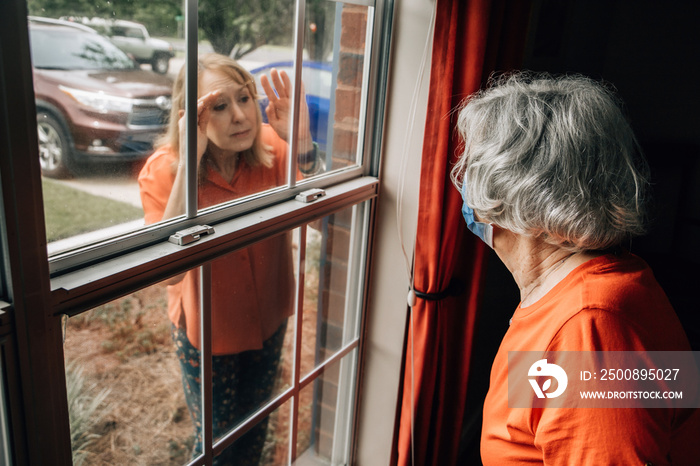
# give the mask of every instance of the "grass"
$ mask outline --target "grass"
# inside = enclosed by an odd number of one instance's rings
[[[73,455],[73,463],[77,466],[83,465],[90,455],[89,447],[102,436],[96,432],[99,424],[108,412],[103,407],[111,391],[107,388],[97,389],[94,385],[86,386],[83,370],[75,364],[71,364],[66,367],[67,392],[69,405],[69,414]]]
[[[170,336],[170,325],[167,315],[167,297],[165,285],[158,284],[133,293],[70,318],[67,323],[64,350],[66,362],[66,375],[69,380],[69,404],[71,409],[73,433],[74,464],[95,465],[172,466],[184,464],[188,461],[194,440],[193,428],[185,402],[181,381],[179,365]],[[71,380],[78,367],[83,383],[71,391]],[[108,390],[108,395],[102,395],[103,390]]]
[[[86,193],[64,185],[52,180],[42,179],[45,217],[47,236],[47,241],[51,242],[104,228],[142,218],[144,214],[142,210],[129,204]]]

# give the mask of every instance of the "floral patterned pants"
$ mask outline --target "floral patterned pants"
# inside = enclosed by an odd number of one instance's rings
[[[217,356],[212,356],[213,400],[213,434],[215,439],[219,439],[238,424],[271,397],[276,380],[286,327],[286,321],[263,345],[262,349],[242,352],[237,354]],[[172,334],[176,347],[176,352],[181,366],[183,387],[188,408],[196,430],[196,438],[193,453],[193,458],[202,453],[200,353],[189,341],[184,330],[172,326]],[[258,465],[267,433],[267,418],[250,430],[215,458],[214,465]]]

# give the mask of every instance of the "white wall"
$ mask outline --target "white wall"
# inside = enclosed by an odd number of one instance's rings
[[[406,298],[409,284],[408,275],[400,245],[397,223],[397,201],[402,163],[406,163],[403,202],[403,235],[406,249],[411,259],[415,236],[420,164],[429,78],[431,45],[429,45],[426,65],[418,98],[412,132],[409,115],[423,51],[428,35],[434,0],[396,0],[388,93],[387,111],[381,172],[381,181],[372,267],[365,350],[365,361],[361,391],[356,464],[365,466],[388,465],[392,446],[407,310]]]

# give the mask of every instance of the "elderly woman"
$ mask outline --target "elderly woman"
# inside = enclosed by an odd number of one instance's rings
[[[676,315],[645,261],[622,248],[630,238],[643,232],[648,183],[647,169],[632,131],[611,91],[586,77],[554,77],[524,73],[503,77],[488,89],[471,97],[459,113],[458,129],[464,140],[464,152],[451,174],[463,197],[463,213],[469,229],[492,247],[514,277],[522,300],[515,310],[492,367],[490,386],[484,405],[481,450],[484,465],[548,464],[603,465],[685,464],[689,455],[682,439],[692,438],[686,412],[658,409],[510,408],[508,402],[508,354],[513,351],[690,351],[690,345]]]
[[[270,398],[275,381],[288,317],[293,313],[294,284],[291,237],[288,233],[253,244],[247,248],[233,252],[212,262],[211,306],[212,310],[213,430],[215,438],[219,438]],[[254,78],[235,61],[223,55],[209,54],[199,58],[197,115],[198,207],[203,208],[283,185],[286,180],[291,84],[287,74],[271,71],[273,88],[267,77],[260,79],[270,102],[266,110],[270,124],[263,124]],[[185,151],[184,147],[185,75],[184,66],[174,83],[173,106],[168,130],[161,145],[147,161],[139,176],[139,183],[146,222],[152,223],[185,214]],[[199,315],[199,277],[197,269],[170,280],[168,288],[168,312],[181,369],[186,401],[196,429],[195,456],[202,451]],[[266,420],[249,431],[216,459],[216,464],[258,464],[266,434]],[[299,147],[299,176],[316,172],[320,166],[308,127],[308,112],[302,95]]]

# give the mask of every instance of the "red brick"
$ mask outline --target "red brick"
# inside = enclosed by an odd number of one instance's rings
[[[333,153],[334,159],[346,160],[352,163],[356,163],[357,144],[358,134],[357,129],[337,123],[334,125],[333,138]]]
[[[337,384],[340,378],[340,363],[335,363],[329,366],[324,369],[323,376],[323,380],[332,382]]]
[[[352,219],[352,213],[350,209],[346,209],[349,213],[341,212],[334,214],[329,224],[329,233],[327,241],[327,256],[332,256],[334,263],[338,260],[346,264],[349,258],[350,236],[350,231],[349,227]]]
[[[338,393],[338,384],[331,381],[327,381],[323,380],[322,385],[323,401],[329,405],[334,406],[336,405]]]
[[[334,229],[338,229],[342,232],[349,234],[350,230],[352,226],[352,222],[353,208],[348,208],[337,212],[329,219],[329,224],[333,225]]]
[[[326,315],[329,322],[343,322],[345,317],[345,308],[346,296],[342,294],[333,293],[328,290],[323,290],[322,292],[324,296],[323,298],[324,306],[326,306],[327,311]]]
[[[328,278],[330,278],[329,285],[329,290],[336,293],[342,294],[346,294],[347,274],[347,268],[343,267],[335,266],[334,265],[327,275]]]
[[[317,426],[316,431],[316,437],[317,439],[315,445],[317,455],[330,461],[332,452],[333,438],[332,433],[327,433],[320,430]]]
[[[360,88],[362,84],[364,58],[363,54],[348,53],[340,52],[337,81],[339,85],[343,84],[352,87]]]
[[[336,91],[335,113],[334,117],[336,122],[346,122],[352,124],[357,124],[360,116],[361,104],[361,89],[356,87],[352,87],[345,85],[339,85]]]
[[[322,431],[328,433],[332,435],[334,433],[335,421],[336,414],[334,409],[329,409],[325,407],[321,408],[321,413],[319,421],[319,426]],[[330,402],[328,404],[333,406],[335,409],[335,400],[327,400]],[[324,396],[325,399],[325,393]]]
[[[331,352],[327,355],[329,356],[335,351],[339,350],[342,346],[343,342],[343,332],[342,321],[337,325],[331,323],[326,320],[324,327],[324,336],[322,344],[325,349]]]
[[[344,5],[341,21],[341,35],[340,39],[341,51],[345,48],[358,51],[364,50],[367,24],[367,11],[366,7],[353,6],[349,5]]]

